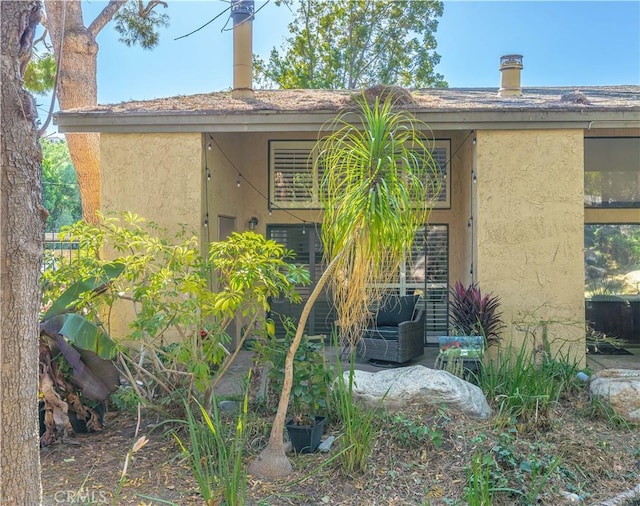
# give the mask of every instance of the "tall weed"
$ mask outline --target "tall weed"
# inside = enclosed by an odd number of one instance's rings
[[[467,483],[464,489],[464,500],[471,506],[491,506],[493,503],[493,494],[490,471],[495,465],[491,455],[487,455],[477,451],[473,456],[472,461],[466,470],[467,478]]]
[[[355,351],[351,352],[348,379],[345,379],[341,362],[337,360],[337,375],[332,392],[333,396],[333,405],[342,424],[342,449],[339,460],[342,471],[346,474],[351,474],[355,472],[362,472],[366,470],[367,461],[371,453],[376,433],[376,425],[374,424],[377,414],[376,410],[368,408],[353,400],[354,375],[355,371],[354,363]]]
[[[479,385],[497,413],[495,417],[496,424],[500,427],[515,426],[520,432],[549,427],[551,419],[551,410],[563,396],[578,388],[585,388],[576,376],[579,369],[578,365],[561,356],[557,359],[544,357],[539,365],[535,363],[533,354],[524,347],[516,352],[510,348],[499,352],[496,359],[487,361],[479,378]]]
[[[247,479],[243,459],[246,440],[246,424],[248,408],[248,388],[242,406],[235,421],[235,430],[233,420],[223,420],[218,409],[216,399],[213,399],[211,416],[203,406],[196,401],[199,413],[194,411],[188,401],[185,401],[186,420],[182,421],[187,425],[189,437],[189,449],[174,431],[173,435],[189,460],[190,466],[206,505],[217,505],[223,501],[226,506],[244,505],[245,501]]]

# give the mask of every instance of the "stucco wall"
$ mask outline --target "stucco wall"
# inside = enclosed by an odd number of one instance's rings
[[[202,209],[201,196],[202,172],[202,138],[200,134],[111,134],[101,133],[102,209],[108,211],[131,211],[157,223],[172,232],[178,230],[178,224],[185,224],[188,229],[200,234]]]
[[[557,130],[553,131],[477,131],[476,162],[477,181],[474,185],[474,232],[476,236],[475,277],[484,291],[492,291],[502,298],[502,306],[507,327],[504,333],[505,341],[518,346],[524,341],[538,350],[543,344],[543,334],[547,335],[553,352],[569,353],[580,362],[584,361],[583,227],[584,223],[583,192],[583,132],[579,130]]]
[[[473,143],[474,133],[465,131],[447,131],[434,133],[438,139],[445,138],[451,139],[451,165],[450,169],[451,185],[451,201],[450,209],[434,209],[429,222],[436,224],[447,224],[449,228],[449,281],[452,286],[457,280],[467,283],[471,280],[472,260],[472,229],[468,226],[470,222],[472,201],[471,188],[474,147]]]
[[[101,171],[102,211],[131,211],[167,230],[167,235],[171,238],[180,228],[180,224],[185,224],[186,230],[202,234],[202,136],[198,134],[111,134],[101,133]],[[124,302],[116,305],[109,319],[111,336],[120,339],[130,333],[128,325],[135,318],[131,302]]]

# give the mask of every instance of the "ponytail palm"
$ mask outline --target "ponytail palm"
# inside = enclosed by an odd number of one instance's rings
[[[342,337],[354,343],[365,324],[369,306],[380,298],[382,285],[397,277],[400,264],[411,247],[417,229],[426,223],[431,206],[429,199],[438,194],[440,189],[430,144],[424,137],[429,128],[406,111],[393,111],[393,98],[381,102],[378,97],[372,105],[360,99],[360,118],[354,118],[354,113],[347,113],[335,119],[333,133],[321,141],[319,162],[325,167],[323,183],[324,213],[322,235],[327,261],[339,257],[330,285],[338,315]]]
[[[328,282],[334,298],[342,337],[354,345],[367,317],[368,307],[380,297],[381,285],[397,275],[399,266],[411,245],[417,229],[425,224],[431,206],[428,198],[437,196],[439,188],[435,164],[430,154],[430,145],[423,135],[429,129],[406,111],[395,111],[393,96],[369,103],[364,96],[356,100],[358,109],[340,114],[329,126],[329,134],[318,142],[317,168],[324,173],[322,187],[324,210],[322,233],[327,267],[314,289],[303,309],[295,335],[285,361],[285,376],[278,407],[268,444],[251,466],[250,473],[262,477],[277,477],[291,473],[292,467],[284,452],[283,434],[293,377],[293,360],[302,337],[309,313],[320,292]]]

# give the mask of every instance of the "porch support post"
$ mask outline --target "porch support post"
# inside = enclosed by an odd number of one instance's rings
[[[524,342],[539,354],[549,350],[552,355],[560,353],[585,364],[584,297],[584,262],[583,257],[584,213],[583,130],[485,130],[477,132],[475,179],[472,190],[474,194],[475,257],[474,276],[483,291],[492,291],[501,298],[506,327],[503,343],[519,347]]]

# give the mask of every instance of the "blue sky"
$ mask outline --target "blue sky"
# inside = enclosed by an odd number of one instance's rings
[[[615,2],[611,1],[496,1],[447,1],[436,36],[441,61],[436,70],[443,74],[451,87],[499,87],[499,57],[504,54],[517,53],[524,55],[523,86],[575,86],[629,84],[640,84],[640,1]],[[160,45],[152,51],[126,47],[118,41],[112,25],[105,27],[97,39],[100,46],[98,61],[98,94],[100,103],[112,103],[130,100],[225,90],[232,86],[232,41],[231,24],[226,14],[191,36],[180,40],[173,39],[194,30],[228,7],[228,2],[217,0],[197,1],[169,0],[170,27],[161,30]],[[254,23],[254,53],[266,58],[272,47],[280,47],[288,33],[287,26],[293,15],[286,7],[276,7],[273,1],[256,0],[256,10],[266,4],[256,15]],[[83,2],[85,18],[89,23],[106,3],[96,0]]]

